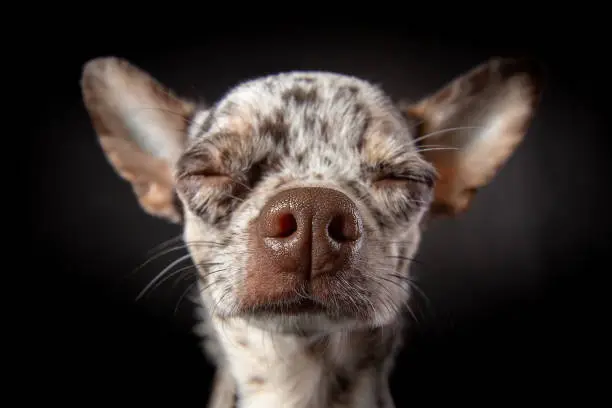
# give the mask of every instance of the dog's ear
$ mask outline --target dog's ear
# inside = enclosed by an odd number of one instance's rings
[[[85,105],[103,151],[116,172],[123,178],[130,182],[141,206],[150,214],[178,223],[182,217],[175,201],[173,166],[185,147],[188,125],[194,110],[194,105],[174,95],[149,75],[126,61],[112,57],[104,57],[91,60],[84,65],[81,81],[81,86]]]
[[[515,150],[524,137],[531,122],[542,88],[542,69],[536,62],[525,59],[505,59],[497,58],[489,61],[460,76],[435,93],[414,104],[400,102],[400,110],[419,128],[416,141],[423,156],[436,167],[439,178],[436,184],[434,201],[431,210],[432,214],[455,215],[466,210],[477,190],[487,185]]]

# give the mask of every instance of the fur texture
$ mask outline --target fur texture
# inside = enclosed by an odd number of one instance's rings
[[[493,59],[458,78],[447,86],[416,104],[394,104],[381,89],[359,78],[324,72],[291,72],[260,78],[236,86],[212,107],[198,107],[170,93],[146,73],[118,58],[100,58],[85,64],[82,85],[85,103],[109,161],[123,178],[131,182],[141,206],[150,213],[184,225],[184,239],[199,273],[200,324],[196,330],[205,337],[206,350],[219,369],[209,406],[217,408],[241,407],[255,408],[394,407],[387,381],[401,338],[407,301],[410,297],[410,262],[419,245],[426,215],[456,214],[466,209],[476,190],[486,185],[524,137],[540,93],[539,70],[522,60]],[[256,313],[244,305],[250,250],[250,229],[268,200],[278,192],[292,188],[317,186],[338,190],[353,200],[363,221],[365,239],[359,265],[321,284],[329,295],[326,314]]]

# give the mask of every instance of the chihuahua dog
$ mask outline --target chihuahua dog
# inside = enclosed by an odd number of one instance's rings
[[[428,219],[439,216],[454,216],[466,210],[477,191],[488,184],[524,138],[540,98],[542,75],[538,65],[527,59],[494,58],[460,76],[441,89],[414,103],[394,102],[377,86],[352,76],[316,71],[287,72],[240,83],[212,106],[202,106],[178,96],[131,63],[115,57],[101,57],[85,63],[81,81],[84,102],[103,151],[116,172],[132,185],[137,201],[147,213],[182,225],[184,240],[197,271],[202,334],[209,355],[218,369],[208,407],[215,408],[393,408],[388,379],[402,336],[407,301],[411,298],[410,266]]]

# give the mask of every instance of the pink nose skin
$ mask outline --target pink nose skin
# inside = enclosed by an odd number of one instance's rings
[[[363,232],[363,225],[357,209],[352,200],[336,189],[314,188],[297,188],[284,191],[271,198],[263,209],[258,220],[257,238],[260,242],[257,246],[260,252],[256,257],[263,257],[277,265],[277,272],[285,274],[297,274],[305,279],[311,279],[323,274],[332,274],[340,270],[350,269],[358,258]]]

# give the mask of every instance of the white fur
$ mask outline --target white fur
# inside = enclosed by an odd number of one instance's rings
[[[375,406],[375,397],[372,391],[377,388],[380,373],[368,371],[361,372],[355,380],[354,392],[350,395],[345,403],[338,403],[331,406],[326,405],[328,385],[331,380],[319,357],[307,351],[308,347],[320,339],[316,337],[305,338],[289,334],[273,333],[249,324],[244,319],[232,318],[225,320],[210,316],[205,309],[199,308],[201,319],[210,321],[216,338],[221,347],[224,369],[229,371],[237,386],[243,392],[240,408],[269,408],[273,407],[296,408],[368,408]],[[355,360],[351,344],[349,332],[338,332],[330,337],[326,352],[334,358],[332,364],[339,366]]]

